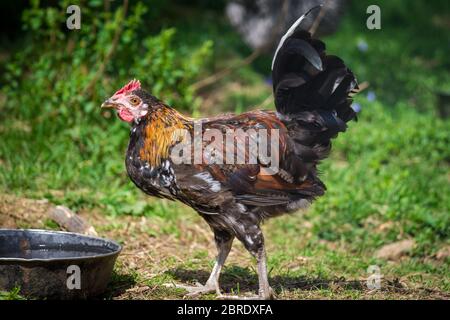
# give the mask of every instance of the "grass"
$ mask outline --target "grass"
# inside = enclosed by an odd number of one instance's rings
[[[25,300],[25,298],[20,295],[20,287],[17,287],[7,292],[0,291],[0,300]]]
[[[363,247],[360,242],[338,241],[326,241],[313,231],[313,224],[304,218],[308,211],[294,215],[286,216],[271,220],[264,224],[263,229],[266,235],[270,281],[280,299],[317,299],[328,298],[345,299],[349,298],[370,299],[440,299],[449,297],[448,262],[418,255],[406,256],[397,261],[385,261],[373,257],[373,247]],[[185,294],[183,290],[165,287],[165,283],[190,283],[206,281],[214,260],[215,248],[211,234],[205,222],[192,210],[186,207],[181,208],[164,200],[155,200],[162,205],[166,205],[170,218],[155,215],[141,216],[124,215],[112,216],[104,215],[100,209],[82,209],[78,214],[93,225],[101,236],[114,239],[124,245],[124,249],[118,260],[112,280],[103,299],[183,299]],[[255,262],[246,252],[241,244],[236,242],[222,275],[221,284],[224,292],[248,294],[257,290],[257,278],[255,272]],[[21,197],[11,196],[0,196],[0,214],[15,212],[17,225],[26,218],[32,228],[43,228],[49,223],[46,219],[50,204],[35,200],[25,200]],[[379,265],[383,277],[381,290],[370,291],[366,285],[370,265]],[[211,294],[198,298],[207,299],[216,297]],[[33,213],[28,212],[27,207],[33,207]]]
[[[342,56],[361,81],[369,81],[370,88],[355,98],[363,109],[358,121],[334,141],[332,155],[321,164],[322,177],[328,188],[326,195],[315,202],[309,211],[270,220],[263,226],[267,240],[271,283],[280,298],[293,299],[313,298],[368,299],[448,298],[450,293],[450,258],[436,259],[437,252],[449,247],[450,213],[450,121],[438,115],[436,93],[450,90],[448,46],[450,34],[444,21],[450,13],[448,6],[418,1],[401,7],[389,1],[381,2],[383,22],[381,31],[368,31],[365,27],[367,0],[352,5],[338,32],[325,39],[329,52]],[[208,227],[191,209],[176,203],[146,198],[127,179],[123,164],[128,128],[114,119],[97,116],[94,122],[83,118],[83,111],[91,117],[100,111],[79,109],[68,127],[52,122],[63,122],[67,115],[59,115],[60,119],[27,118],[14,111],[0,115],[0,191],[21,198],[45,198],[54,204],[64,204],[88,217],[94,216],[93,223],[101,235],[116,239],[126,245],[106,298],[182,298],[184,292],[162,286],[167,282],[205,281],[212,265],[215,250]],[[222,111],[242,111],[261,104],[270,95],[270,88],[264,83],[271,57],[261,57],[253,65],[244,67],[202,93],[198,114],[216,114]],[[195,23],[204,13],[195,9],[182,19],[167,20],[165,25],[177,28],[176,41],[195,48],[209,38],[214,42],[212,62],[208,62],[208,74],[250,53],[216,11],[209,11],[199,24]],[[222,284],[225,291],[246,292],[257,289],[253,262],[240,244],[236,244],[223,275]],[[410,253],[395,261],[375,258],[376,249],[402,239],[413,239],[416,244]],[[382,290],[373,292],[366,288],[367,267],[378,264],[383,275]],[[20,226],[56,228],[53,222],[43,218],[41,222],[17,221]],[[37,100],[35,105],[23,106],[38,114],[42,105],[51,106],[53,102]],[[10,97],[0,94],[0,108],[7,111]],[[367,44],[367,51],[357,49],[361,43]],[[178,17],[176,8],[167,15]],[[14,293],[7,293],[5,297],[15,297]],[[96,106],[101,102],[94,100],[91,105]]]

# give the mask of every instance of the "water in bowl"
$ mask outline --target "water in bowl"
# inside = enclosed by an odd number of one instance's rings
[[[4,252],[0,254],[0,258],[9,258],[32,259],[48,259],[69,258],[73,258],[88,257],[106,254],[112,252],[107,248],[87,246],[68,246],[70,247],[41,245],[37,247],[23,250]]]

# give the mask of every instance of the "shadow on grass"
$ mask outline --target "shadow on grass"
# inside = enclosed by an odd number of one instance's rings
[[[357,280],[348,280],[344,278],[325,279],[323,278],[310,278],[303,276],[281,275],[277,275],[269,278],[270,283],[273,289],[278,293],[284,290],[293,290],[298,289],[308,291],[332,289],[348,290],[367,291],[367,287],[365,281]],[[249,269],[236,266],[232,266],[224,269],[221,275],[220,282],[221,289],[229,293],[232,289],[235,290],[239,287],[239,291],[252,291],[256,292],[258,289],[258,279],[256,273]],[[166,271],[170,275],[176,280],[182,283],[194,283],[197,281],[203,284],[206,282],[209,276],[209,271],[203,270],[199,270],[185,269],[180,267]]]
[[[120,274],[114,271],[112,275],[111,279],[105,292],[98,298],[109,299],[119,296],[127,291],[125,290],[132,288],[136,283],[135,276],[128,274]]]

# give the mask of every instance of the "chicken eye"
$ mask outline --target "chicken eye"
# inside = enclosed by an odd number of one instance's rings
[[[135,106],[139,104],[140,102],[140,100],[136,97],[131,97],[130,99],[130,103]]]

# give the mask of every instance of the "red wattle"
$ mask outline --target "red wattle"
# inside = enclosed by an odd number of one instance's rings
[[[134,120],[134,116],[133,115],[130,111],[125,108],[120,108],[118,112],[118,115],[121,120],[129,123],[133,121]]]

